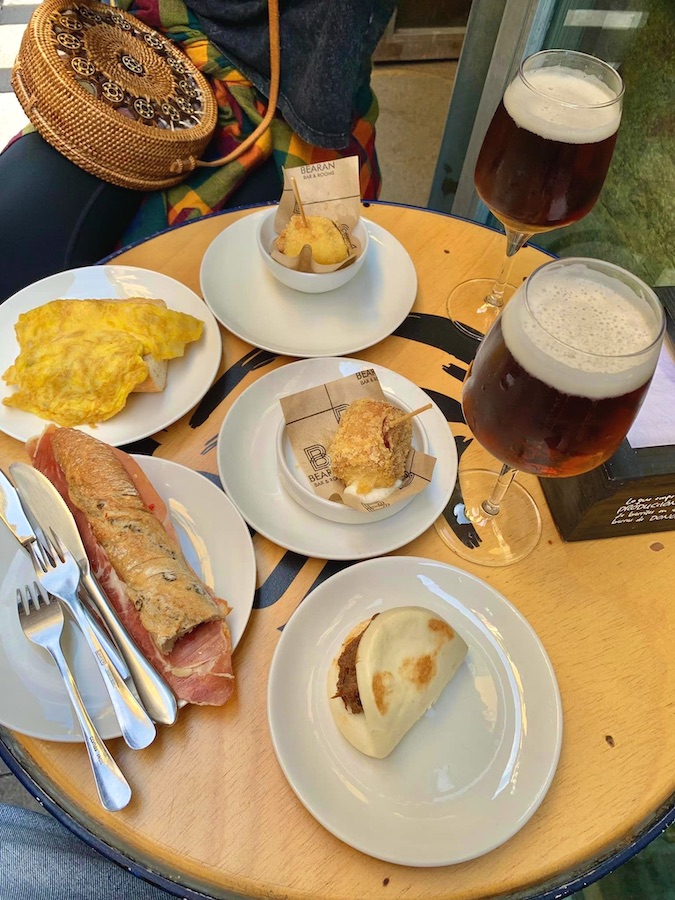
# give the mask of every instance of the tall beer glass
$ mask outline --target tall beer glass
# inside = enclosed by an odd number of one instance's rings
[[[510,488],[502,510],[501,503],[518,470],[549,478],[582,474],[606,461],[619,447],[639,411],[656,366],[665,327],[665,314],[655,293],[635,276],[610,263],[592,259],[570,258],[544,264],[518,289],[480,345],[463,386],[462,405],[466,421],[478,442],[503,464],[500,476],[480,470],[462,472],[460,482],[465,507],[446,510],[446,517],[436,523],[441,538],[467,560],[501,566],[521,559],[534,548],[540,533],[540,518],[532,497],[517,484]],[[457,536],[460,522],[473,526],[475,548],[470,549]]]
[[[564,50],[548,50],[537,53],[523,61],[516,76],[506,90],[485,136],[475,169],[475,185],[480,198],[505,227],[507,244],[504,265],[496,282],[486,278],[476,278],[460,284],[448,299],[448,315],[462,331],[478,338],[485,334],[514,288],[507,284],[513,256],[532,235],[570,224],[582,218],[592,209],[602,188],[611,160],[622,112],[623,84],[617,72],[603,61],[579,52]]]

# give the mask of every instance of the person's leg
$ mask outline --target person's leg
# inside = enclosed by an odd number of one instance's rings
[[[237,187],[228,198],[225,207],[229,209],[239,207],[279,201],[282,192],[283,182],[272,155],[265,162],[250,172],[242,184]]]
[[[58,271],[94,263],[112,251],[140,204],[144,194],[106,183],[76,166],[55,150],[35,132],[18,139],[0,155],[0,303],[24,286]]]
[[[0,897],[4,900],[123,900],[169,900],[169,894],[137,878],[91,849],[51,817],[26,809],[0,804]]]

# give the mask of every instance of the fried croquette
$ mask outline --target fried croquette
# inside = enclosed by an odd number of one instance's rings
[[[351,248],[342,232],[334,221],[322,216],[306,216],[306,226],[300,215],[293,215],[277,239],[277,248],[283,254],[290,257],[299,256],[304,246],[309,245],[315,262],[322,265],[333,265],[343,262],[348,258]]]
[[[339,426],[329,451],[334,475],[348,487],[353,486],[357,494],[366,494],[376,489],[391,487],[404,476],[406,460],[412,444],[412,427],[410,419],[391,428],[387,422],[404,414],[402,410],[385,402],[369,399],[362,399],[352,402],[341,417]]]

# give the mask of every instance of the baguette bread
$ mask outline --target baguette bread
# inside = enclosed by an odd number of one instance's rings
[[[139,613],[141,622],[162,655],[170,653],[176,641],[201,624],[224,619],[230,608],[222,601],[218,602],[189,567],[178,544],[168,533],[143,500],[127,470],[113,448],[80,431],[63,428],[54,432],[52,440],[54,456],[67,482],[70,500],[85,516],[98,544],[102,547]]]
[[[197,705],[223,705],[234,692],[231,637],[226,618],[231,608],[194,574],[184,558],[167,507],[134,458],[78,430],[50,426],[38,437],[28,442],[27,449],[35,467],[51,480],[70,508],[83,541],[93,572],[124,626],[146,658],[163,677],[178,699]]]

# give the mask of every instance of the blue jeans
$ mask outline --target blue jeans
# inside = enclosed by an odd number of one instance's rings
[[[50,816],[21,808],[0,804],[0,899],[5,900],[168,900],[169,894],[139,879],[86,845]]]

